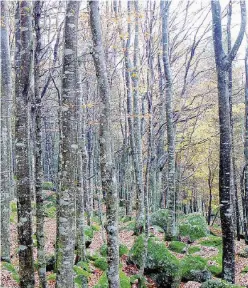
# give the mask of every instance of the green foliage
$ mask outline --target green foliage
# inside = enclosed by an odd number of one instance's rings
[[[169,214],[167,209],[159,209],[151,214],[150,219],[150,224],[158,226],[162,228],[165,233],[166,231],[167,225],[166,225],[168,221],[168,216]]]
[[[121,222],[125,223],[131,221],[131,216],[124,216],[121,220]]]
[[[94,266],[102,270],[102,271],[106,271],[108,267],[108,264],[106,258],[102,257],[97,258],[94,262]]]
[[[88,239],[86,238],[90,239],[93,239],[94,233],[94,229],[90,226],[84,226],[84,232],[86,240]]]
[[[216,277],[221,277],[222,271],[222,267],[218,265],[208,265],[208,270]]]
[[[193,254],[202,250],[201,249],[199,246],[191,246],[190,248],[189,246],[188,252],[189,254]]]
[[[17,219],[17,202],[15,201],[11,201],[10,204],[10,221],[11,223],[15,223]]]
[[[56,279],[56,273],[52,273],[48,275],[47,278],[48,281],[55,281]]]
[[[54,188],[54,184],[51,182],[43,182],[42,185],[42,189],[45,190],[53,190]]]
[[[210,280],[206,282],[201,285],[201,288],[241,288],[241,286],[236,285],[228,283],[222,280]]]
[[[100,231],[101,229],[101,227],[97,224],[92,224],[91,227],[93,231]]]
[[[76,264],[78,265],[74,265],[73,269],[76,274],[76,277],[74,278],[74,282],[78,288],[81,287],[86,287],[84,286],[88,281],[88,277],[89,279],[91,270],[90,272],[89,264],[87,262],[81,261]]]
[[[182,279],[188,281],[195,280],[196,273],[194,272],[197,271],[202,272],[207,271],[207,261],[201,257],[199,256],[193,256],[189,255],[189,256],[184,257],[182,261],[181,260],[182,275]]]
[[[184,215],[179,221],[179,236],[188,237],[191,242],[193,242],[198,239],[209,235],[209,232],[207,224],[205,219],[201,214],[195,213],[190,213],[192,214]]]
[[[123,272],[120,269],[119,273],[120,281],[120,287],[123,288],[131,288],[130,278]],[[94,288],[107,288],[109,287],[106,273],[105,271],[102,276],[100,278],[97,284],[97,285],[94,286]]]
[[[217,249],[222,250],[222,239],[221,237],[211,236],[206,239],[204,239],[199,243],[203,246],[212,247],[219,248]]]
[[[19,275],[18,272],[13,264],[7,262],[3,262],[2,267],[3,265],[3,268],[10,272],[13,279],[18,283],[20,283]]]
[[[136,281],[137,279],[139,282],[139,287],[141,288],[145,288],[147,287],[146,283],[147,284],[146,278],[142,275],[136,274],[137,275],[132,275],[130,278],[131,285],[132,283],[133,285]]]
[[[183,253],[182,254],[186,252],[185,247],[186,249],[186,244],[182,242],[178,241],[174,241],[170,242],[170,243],[168,247],[169,250],[179,253]]]

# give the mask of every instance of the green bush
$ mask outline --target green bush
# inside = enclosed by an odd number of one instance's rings
[[[224,281],[218,280],[210,280],[206,282],[201,285],[201,288],[241,288],[241,286],[236,285],[228,283]]]
[[[137,237],[132,247],[129,252],[129,258],[131,261],[132,262],[139,267],[142,265],[142,255],[144,251],[145,247],[144,239],[144,235],[142,234]]]
[[[199,246],[191,246],[190,248],[189,246],[188,252],[189,254],[193,254],[202,250],[201,249]]]
[[[13,279],[18,283],[20,283],[19,275],[18,272],[13,264],[7,262],[3,262],[2,266],[3,266],[4,269],[10,272]]]
[[[182,280],[185,281],[194,281],[203,282],[209,279],[210,279],[211,275],[208,271],[207,268],[207,260],[199,256],[193,256],[189,255],[189,256],[184,257],[181,263],[182,271]]]
[[[184,215],[179,221],[179,236],[182,237],[189,237],[189,240],[192,242],[200,238],[205,237],[209,235],[209,232],[207,224],[205,219],[201,214],[195,213],[190,213],[192,214]]]
[[[93,239],[94,233],[94,229],[90,226],[84,226],[84,231],[85,237],[86,239],[84,240]]]
[[[108,267],[108,264],[106,258],[102,257],[97,258],[94,262],[94,266],[102,270],[102,271],[106,271]]]
[[[42,185],[42,189],[45,190],[54,190],[54,184],[51,182],[43,182]]]
[[[119,273],[120,281],[120,288],[131,288],[130,278],[123,272],[120,269]],[[107,288],[109,287],[107,278],[106,271],[100,278],[98,282],[94,287],[95,288]]]
[[[169,250],[179,253],[183,253],[182,254],[186,252],[186,244],[182,242],[178,241],[174,241],[170,242],[170,243],[168,247]]]
[[[220,251],[222,248],[222,239],[221,237],[211,236],[206,239],[204,239],[199,243],[203,246],[212,247],[218,248]]]
[[[44,208],[45,212],[44,210],[45,217],[50,218],[52,219],[56,217],[56,211],[57,211],[56,207],[49,204],[47,205],[45,205],[45,210]]]
[[[165,233],[167,228],[168,216],[169,214],[167,209],[160,209],[154,212],[150,215],[150,224],[158,226],[162,228]]]

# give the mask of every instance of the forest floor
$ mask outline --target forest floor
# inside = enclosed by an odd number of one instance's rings
[[[244,273],[244,269],[248,266],[248,259],[239,256],[238,253],[245,249],[245,244],[243,240],[239,241],[236,241],[236,284],[240,285],[244,287],[248,287],[248,272]],[[46,218],[45,223],[45,247],[46,255],[51,255],[55,253],[56,227],[56,218]],[[18,257],[17,252],[18,248],[17,241],[17,228],[15,216],[11,222],[11,262],[17,270],[18,264]],[[130,249],[134,243],[135,237],[132,230],[128,230],[128,222],[126,223],[120,223],[119,241]],[[8,288],[13,287],[11,288],[19,287],[17,283],[13,278],[13,273],[6,270],[1,262],[1,287]],[[95,232],[91,243],[87,251],[90,255],[94,255],[104,243],[103,238],[104,231],[100,230]],[[201,246],[198,240],[193,243],[189,247],[196,246],[201,247],[200,251],[194,254],[208,259],[217,255],[218,253],[218,249],[214,247]],[[127,255],[123,255],[120,260],[122,265],[122,271],[129,277],[138,273],[137,266],[125,263],[128,257]],[[90,264],[91,274],[89,281],[89,287],[94,287],[103,273],[99,268],[97,268],[92,264]],[[180,288],[196,288],[201,286],[201,283],[190,281],[186,283],[181,283]],[[155,236],[163,241],[167,247],[169,243],[163,240],[164,234],[151,228],[150,232],[155,234]],[[151,279],[147,278],[147,287],[152,288],[157,287]],[[48,280],[48,287],[51,288],[55,287],[55,283],[54,279]],[[181,254],[174,252],[172,252],[177,258],[182,259],[187,254]],[[219,229],[211,228],[215,234],[221,233]],[[36,259],[37,250],[34,247],[34,258]],[[38,277],[37,272],[35,272],[36,284],[38,281]],[[51,272],[47,272],[47,276],[53,273]],[[132,287],[137,287],[134,283]],[[38,284],[35,286],[38,287]]]

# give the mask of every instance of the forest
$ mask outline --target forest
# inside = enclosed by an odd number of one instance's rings
[[[91,0],[43,1],[1,0],[1,112],[0,116],[1,192],[1,278],[0,287],[7,288],[146,288],[248,288],[248,19],[247,12],[248,0]]]

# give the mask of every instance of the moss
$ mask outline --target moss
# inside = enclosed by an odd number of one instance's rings
[[[208,238],[201,241],[200,240],[200,244],[203,246],[212,247],[218,248],[220,251],[222,248],[222,239],[221,237],[212,236],[208,237]]]
[[[56,207],[49,205],[45,205],[44,213],[45,217],[50,218],[52,219],[56,217],[56,211],[57,211]]]
[[[100,257],[96,259],[93,264],[94,264],[94,266],[102,270],[102,271],[106,271],[108,267],[108,264],[106,258],[102,257]]]
[[[45,190],[54,190],[54,184],[51,182],[43,182],[42,185],[42,189]]]
[[[179,236],[182,237],[189,237],[189,240],[192,242],[200,238],[205,237],[209,235],[209,232],[207,224],[205,219],[201,214],[195,213],[190,213],[192,214],[185,215],[180,219],[179,224]]]
[[[184,257],[181,263],[182,273],[182,279],[188,281],[195,280],[195,271],[199,271],[202,272],[207,271],[207,260],[199,256],[193,256],[189,255],[189,256]]]
[[[191,246],[190,248],[189,246],[188,252],[189,254],[193,254],[202,250],[201,249],[199,246]]]
[[[123,272],[121,271],[119,271],[120,283],[120,288],[131,288],[130,278]],[[94,287],[95,288],[107,288],[109,287],[107,278],[106,271],[100,278],[98,282]]]
[[[131,219],[131,216],[124,216],[121,220],[121,222],[125,223],[131,221],[132,217]]]
[[[165,233],[167,228],[166,222],[167,223],[168,221],[168,216],[169,214],[167,209],[159,209],[151,214],[150,219],[150,224],[158,226],[162,228]]]
[[[222,267],[218,265],[208,265],[208,269],[214,276],[219,278],[220,276],[221,278],[222,271]]]
[[[84,226],[84,233],[87,241],[87,237],[89,239],[93,239],[94,233],[94,229],[90,226]]]
[[[186,244],[182,242],[178,241],[174,241],[170,242],[170,243],[168,247],[169,250],[179,253],[185,253],[186,251]]]
[[[241,272],[241,273],[245,273],[243,274],[248,273],[248,266],[246,266]]]
[[[142,254],[145,248],[144,239],[144,235],[141,235],[136,238],[136,239],[133,246],[132,247],[129,252],[129,257],[132,262],[139,267],[142,265]]]
[[[210,280],[206,282],[201,285],[201,288],[241,288],[241,286],[236,285],[228,283],[224,281],[218,280]]]
[[[126,245],[122,244],[120,244],[119,247],[119,255],[120,257],[126,254],[128,254],[128,247]],[[100,249],[100,254],[105,257],[107,257],[107,244],[103,244]]]

